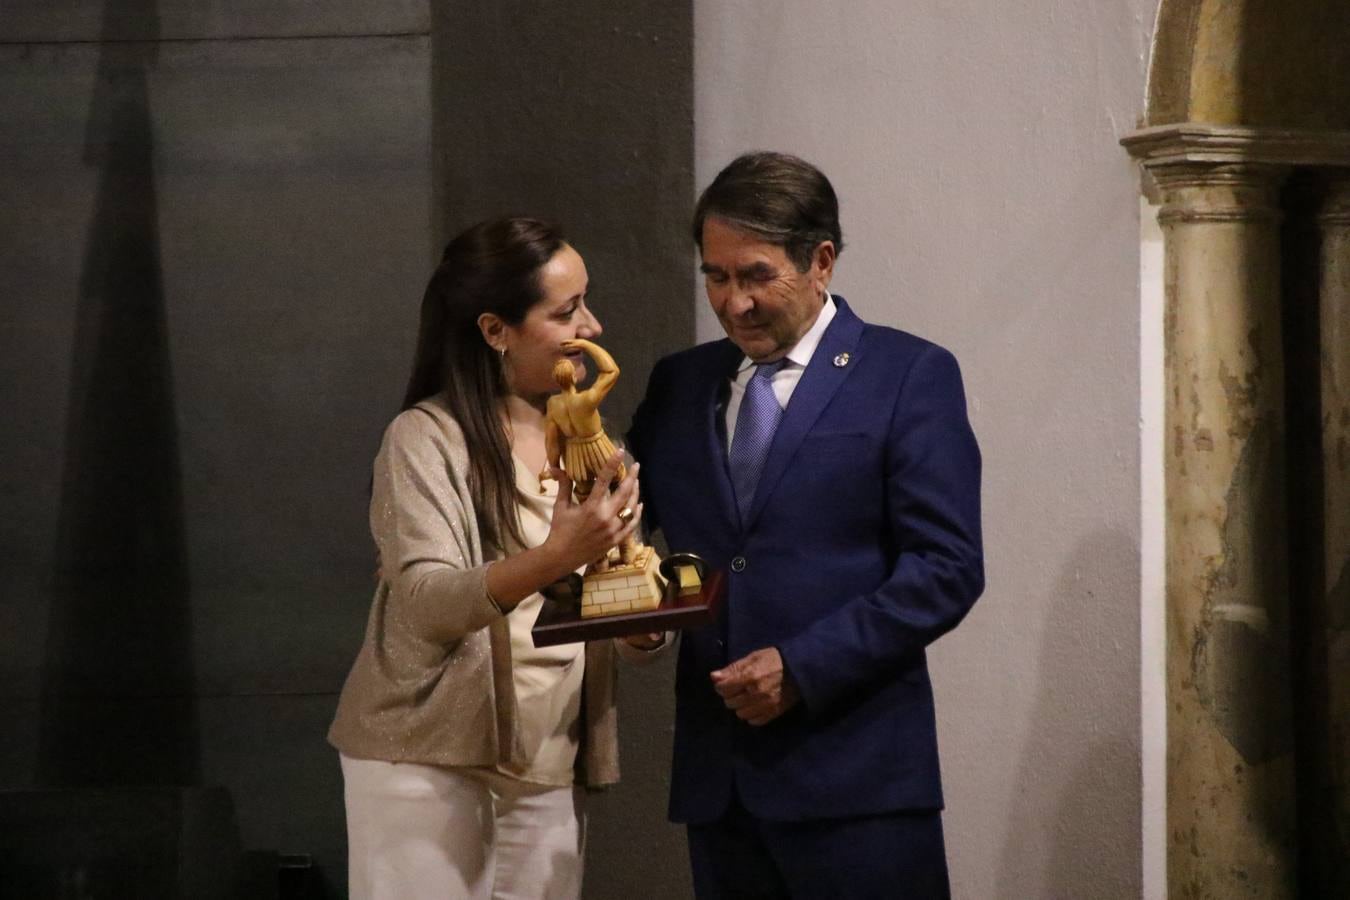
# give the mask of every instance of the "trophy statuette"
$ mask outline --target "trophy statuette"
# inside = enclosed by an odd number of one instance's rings
[[[663,562],[654,549],[632,536],[588,565],[583,575],[572,573],[544,589],[545,602],[531,631],[536,647],[703,626],[713,620],[725,590],[724,572],[707,570],[704,560],[690,553],[671,553]],[[616,382],[620,371],[608,352],[585,339],[564,341],[564,349],[584,351],[596,364],[597,375],[590,389],[578,390],[573,362],[562,358],[552,370],[561,391],[548,399],[545,426],[546,460],[540,481],[552,478],[552,470],[560,467],[572,481],[574,498],[582,502],[595,490],[609,490],[627,474],[622,465],[611,484],[597,484],[597,475],[617,450],[603,428],[597,407]],[[617,515],[626,522],[635,512],[624,507]]]
[[[539,480],[551,478],[551,467],[563,468],[572,482],[575,500],[583,503],[593,490],[610,490],[614,484],[597,484],[597,475],[617,450],[605,431],[597,408],[616,382],[620,372],[610,353],[586,339],[564,341],[563,348],[583,350],[594,362],[598,373],[590,389],[578,390],[574,365],[564,358],[554,366],[553,375],[562,390],[548,399],[545,427],[546,466]],[[585,618],[653,610],[659,606],[665,590],[665,580],[659,570],[661,561],[654,549],[631,536],[588,566],[581,580],[580,615]],[[624,479],[627,470],[621,465],[613,483]],[[632,517],[633,510],[625,508],[618,515]]]

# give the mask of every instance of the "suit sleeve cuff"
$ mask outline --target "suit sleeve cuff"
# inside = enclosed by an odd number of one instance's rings
[[[786,641],[776,646],[784,668],[784,679],[792,684],[796,689],[801,705],[809,716],[817,715],[829,702],[828,691],[813,676],[812,667],[804,661],[807,656],[803,651],[798,641]]]

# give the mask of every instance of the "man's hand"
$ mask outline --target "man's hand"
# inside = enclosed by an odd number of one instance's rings
[[[777,649],[771,647],[758,650],[710,674],[714,688],[723,699],[727,707],[750,725],[762,726],[781,716],[799,702],[800,694],[785,672],[781,655]]]

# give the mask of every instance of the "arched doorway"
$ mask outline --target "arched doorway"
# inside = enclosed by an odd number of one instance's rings
[[[1122,141],[1144,163],[1146,190],[1157,200],[1165,244],[1167,747],[1167,883],[1175,897],[1350,896],[1350,755],[1350,78],[1350,10],[1342,0],[1162,0],[1149,72],[1146,126]]]

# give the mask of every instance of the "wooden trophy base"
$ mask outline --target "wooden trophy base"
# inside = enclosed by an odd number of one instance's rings
[[[584,586],[582,577],[574,575],[545,591],[545,600],[532,631],[533,644],[537,647],[698,627],[708,624],[716,617],[724,590],[724,573],[720,571],[708,573],[698,559],[701,581],[696,585],[682,584],[676,563],[695,558],[679,553],[660,565],[660,574],[655,576],[664,586],[655,607],[585,616],[580,601]]]

